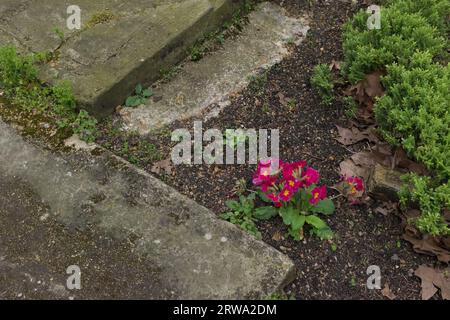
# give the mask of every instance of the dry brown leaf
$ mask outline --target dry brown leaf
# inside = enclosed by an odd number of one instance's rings
[[[442,270],[437,269],[429,267],[425,265],[421,265],[415,272],[415,275],[421,278],[422,294],[422,299],[427,300],[434,296],[440,288],[442,299],[446,300],[450,300],[450,268]]]
[[[158,174],[161,174],[162,171],[169,175],[173,172],[172,171],[171,159],[169,158],[155,163],[154,164],[151,169],[151,172]]]
[[[373,114],[373,108],[376,98],[383,96],[385,91],[381,83],[381,76],[385,74],[381,71],[376,71],[372,73],[367,75],[366,78],[360,81],[356,84],[347,89],[344,93],[348,96],[353,96],[360,106],[360,110],[359,110],[357,115],[359,119],[368,123],[374,123]]]
[[[365,139],[366,138],[356,127],[352,127],[351,129],[344,128],[337,125],[336,126],[338,131],[339,137],[335,139],[342,144],[348,146],[356,143]]]
[[[366,76],[365,80],[362,81],[366,82],[364,84],[365,93],[371,98],[380,97],[384,95],[385,91],[381,83],[381,77],[384,73],[380,71],[376,71]]]
[[[281,232],[279,231],[275,231],[275,232],[272,237],[273,240],[278,242],[279,241],[283,239],[283,236]]]
[[[285,106],[285,107],[290,105],[291,102],[292,104],[293,99],[286,97],[283,93],[279,92],[277,96],[278,96],[280,104],[284,106]]]
[[[433,279],[435,275],[434,269],[431,268],[424,265],[421,265],[414,273],[415,275],[421,279],[421,283],[422,293],[421,291],[422,300],[428,300],[436,294],[438,290],[434,285],[433,283]]]
[[[433,237],[428,235],[424,235],[409,221],[417,219],[420,215],[420,210],[412,209],[402,213],[401,217],[404,230],[403,239],[404,239],[412,244],[414,251],[427,255],[436,256],[438,260],[442,262],[449,263],[450,261],[450,237]]]
[[[377,163],[377,159],[374,155],[373,153],[365,151],[361,152],[359,152],[352,155],[351,158],[354,162],[357,165],[369,167],[375,166]]]
[[[288,104],[288,100],[283,93],[279,92],[277,96],[278,96],[280,104],[284,106],[287,106]]]
[[[387,216],[389,213],[387,209],[380,206],[380,207],[375,208],[374,211],[377,213],[379,213],[385,216]]]
[[[388,155],[380,152],[376,150],[372,150],[371,154],[374,160],[377,163],[385,167],[393,169],[392,166],[392,162],[393,160],[392,155]]]
[[[386,283],[384,287],[381,291],[381,292],[383,296],[389,298],[387,299],[394,300],[396,297],[396,295],[391,292],[393,291],[391,291],[388,283]]]
[[[340,174],[343,176],[351,177],[353,176],[357,176],[361,178],[365,181],[369,181],[368,180],[370,176],[371,169],[370,168],[356,165],[353,160],[349,159],[346,160],[340,163]]]
[[[342,61],[337,61],[333,59],[329,66],[329,67],[331,71],[336,70],[338,71],[342,69],[341,68]]]
[[[438,260],[446,263],[450,263],[450,251],[442,247],[442,244],[437,238],[426,235],[421,235],[419,231],[416,236],[411,236],[411,229],[416,229],[411,226],[405,227],[405,233],[403,236],[403,238],[412,244],[415,251],[419,253],[436,256]]]
[[[383,215],[386,216],[393,213],[396,213],[398,209],[398,207],[397,203],[396,203],[388,201],[387,202],[383,202],[381,205],[374,209],[375,212]]]
[[[448,267],[445,271],[441,271],[436,275],[435,276],[432,283],[440,289],[440,291],[442,299],[446,300],[450,300],[450,270]]]
[[[405,151],[401,148],[397,148],[393,156],[393,166],[406,169],[411,172],[415,173],[419,175],[428,175],[429,173],[425,166],[409,159]]]
[[[390,145],[386,142],[378,142],[373,149],[374,150],[384,155],[389,155],[390,157],[393,153],[391,145]]]
[[[370,126],[364,130],[360,130],[355,126],[353,126],[349,129],[341,127],[337,125],[336,126],[338,130],[339,137],[335,139],[342,144],[347,146],[352,145],[358,142],[365,140],[376,143],[379,142],[379,139],[374,132],[374,126]]]

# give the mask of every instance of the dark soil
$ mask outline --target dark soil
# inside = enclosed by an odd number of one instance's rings
[[[311,29],[305,41],[298,47],[292,49],[292,55],[269,71],[267,80],[261,93],[248,90],[234,100],[218,117],[203,123],[204,130],[210,128],[227,129],[237,128],[280,129],[280,158],[289,161],[303,159],[320,172],[322,184],[332,185],[339,181],[339,163],[350,156],[352,150],[345,148],[336,141],[336,124],[345,125],[348,120],[344,107],[339,99],[330,107],[322,105],[320,98],[311,87],[309,80],[312,74],[312,68],[319,63],[329,63],[342,60],[341,37],[341,25],[350,18],[356,9],[344,1],[318,1],[310,7],[308,1],[288,0],[276,1],[294,15],[310,11]],[[381,270],[383,288],[387,284],[398,299],[420,299],[420,281],[412,272],[421,264],[434,262],[434,258],[416,254],[408,243],[402,240],[402,230],[399,219],[393,215],[384,216],[373,211],[378,205],[373,199],[357,206],[350,205],[340,197],[336,201],[337,212],[327,220],[336,235],[333,245],[308,235],[304,241],[296,242],[284,236],[287,231],[280,218],[262,222],[258,225],[264,241],[284,252],[295,262],[297,269],[297,279],[286,288],[287,295],[300,299],[386,299],[380,290],[366,289],[367,269],[370,265],[378,265]],[[174,166],[171,175],[162,174],[157,176],[181,192],[219,214],[225,210],[224,202],[236,196],[235,185],[242,178],[246,179],[248,188],[255,167],[250,165],[222,166],[194,165],[190,166]],[[103,127],[103,135],[98,141],[117,153],[132,160],[151,172],[153,162],[141,161],[132,155],[139,147],[139,139],[133,136],[124,138],[119,134],[110,134],[115,125],[114,120]],[[171,145],[169,133],[175,128],[192,128],[194,119],[177,124],[147,139],[155,145],[160,154],[157,158],[167,158]],[[278,96],[280,92],[287,98],[296,100],[295,107],[282,105]],[[338,97],[342,88],[337,87],[335,92]],[[129,146],[124,150],[125,140]],[[358,145],[359,151],[365,145]]]

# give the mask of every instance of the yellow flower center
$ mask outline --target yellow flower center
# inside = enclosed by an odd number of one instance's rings
[[[318,199],[319,195],[319,193],[314,193],[314,199]]]
[[[289,186],[293,187],[295,184],[296,183],[292,180],[289,180],[288,182]]]
[[[290,193],[287,189],[286,191],[285,189],[284,196],[288,196]]]
[[[353,185],[351,189],[351,194],[355,194],[357,191],[355,187]]]

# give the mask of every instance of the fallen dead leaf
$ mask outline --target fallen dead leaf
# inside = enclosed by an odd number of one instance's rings
[[[155,162],[150,171],[156,174],[161,174],[162,171],[169,175],[173,172],[172,171],[171,159],[170,158],[157,162]]]
[[[381,291],[381,292],[383,296],[389,298],[387,299],[394,300],[396,297],[396,295],[391,292],[393,291],[391,291],[388,283],[386,283],[384,287]]]
[[[333,59],[329,66],[329,67],[331,71],[336,70],[338,71],[342,69],[341,68],[342,61],[337,61]]]
[[[446,300],[450,300],[450,271],[448,267],[446,271],[441,271],[435,276],[433,280],[433,284],[439,288],[441,292],[440,291],[442,299]]]
[[[421,265],[414,273],[415,275],[421,279],[421,286],[422,290],[421,294],[422,300],[428,300],[436,294],[438,290],[433,284],[434,273],[432,268],[427,267],[423,265]]]
[[[412,209],[404,212],[400,215],[404,229],[403,239],[404,239],[412,244],[414,251],[423,254],[434,256],[436,256],[438,260],[442,262],[449,263],[450,261],[450,237],[435,237],[427,235],[424,235],[409,221],[417,219],[420,215],[420,211],[416,209]]]
[[[279,241],[283,239],[283,236],[281,232],[279,231],[275,231],[275,232],[272,237],[273,240],[278,242]]]
[[[381,205],[374,209],[375,212],[383,215],[386,216],[393,213],[396,213],[398,209],[398,207],[397,203],[396,203],[388,201],[387,202],[383,202]]]
[[[350,159],[357,165],[369,167],[375,166],[378,162],[377,159],[373,153],[365,151],[364,151],[353,154]]]
[[[350,87],[343,92],[348,96],[353,96],[360,106],[360,109],[358,113],[358,118],[368,123],[374,123],[373,114],[373,108],[376,98],[383,96],[385,91],[381,83],[381,77],[385,73],[381,71],[376,71],[368,75],[356,84]]]
[[[292,100],[293,99],[288,98],[281,92],[279,92],[278,95],[279,100],[280,104],[286,107],[287,105],[288,107]]]
[[[350,159],[348,159],[340,163],[340,175],[343,176],[351,177],[353,176],[357,176],[361,178],[365,181],[368,181],[369,177],[370,177],[371,169],[367,167],[360,166],[354,163],[354,161]]]
[[[367,129],[363,130],[358,129],[356,126],[352,126],[350,129],[341,127],[336,125],[338,132],[339,137],[335,139],[342,144],[347,146],[352,145],[358,142],[365,140],[376,143],[379,142],[379,138],[375,135],[374,130],[375,126],[369,126]]]
[[[428,300],[434,296],[440,288],[442,299],[446,300],[450,300],[450,278],[449,276],[450,272],[450,268],[442,270],[437,269],[429,267],[425,265],[420,265],[414,274],[421,279],[422,295],[422,300]]]
[[[406,153],[403,148],[397,148],[393,156],[392,166],[401,168],[408,169],[408,171],[415,173],[419,175],[428,175],[429,173],[425,166],[409,159]]]

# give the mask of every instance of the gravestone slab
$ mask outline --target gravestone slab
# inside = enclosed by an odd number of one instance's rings
[[[256,239],[237,227],[216,217],[214,213],[184,196],[154,177],[100,148],[89,153],[84,151],[56,155],[24,141],[16,132],[0,120],[0,298],[13,297],[21,293],[30,298],[67,298],[74,294],[76,299],[103,298],[192,299],[226,299],[265,298],[280,289],[295,277],[295,267],[289,258],[272,247]],[[65,286],[66,270],[71,264],[81,267],[83,289],[78,292],[67,291]],[[46,286],[36,286],[37,280],[45,281]]]
[[[161,70],[169,67],[183,59],[187,54],[186,50],[203,34],[216,28],[228,18],[241,1],[233,0],[131,0],[127,1],[111,0],[92,1],[88,0],[2,0],[0,4],[0,45],[13,44],[22,52],[40,52],[50,50],[57,50],[57,58],[42,69],[42,79],[48,82],[61,81],[70,81],[79,104],[95,115],[100,117],[111,113],[117,105],[121,104],[133,90],[137,83],[149,84],[158,78]],[[70,5],[77,5],[81,11],[81,29],[68,30],[67,20],[72,15],[66,11]]]

